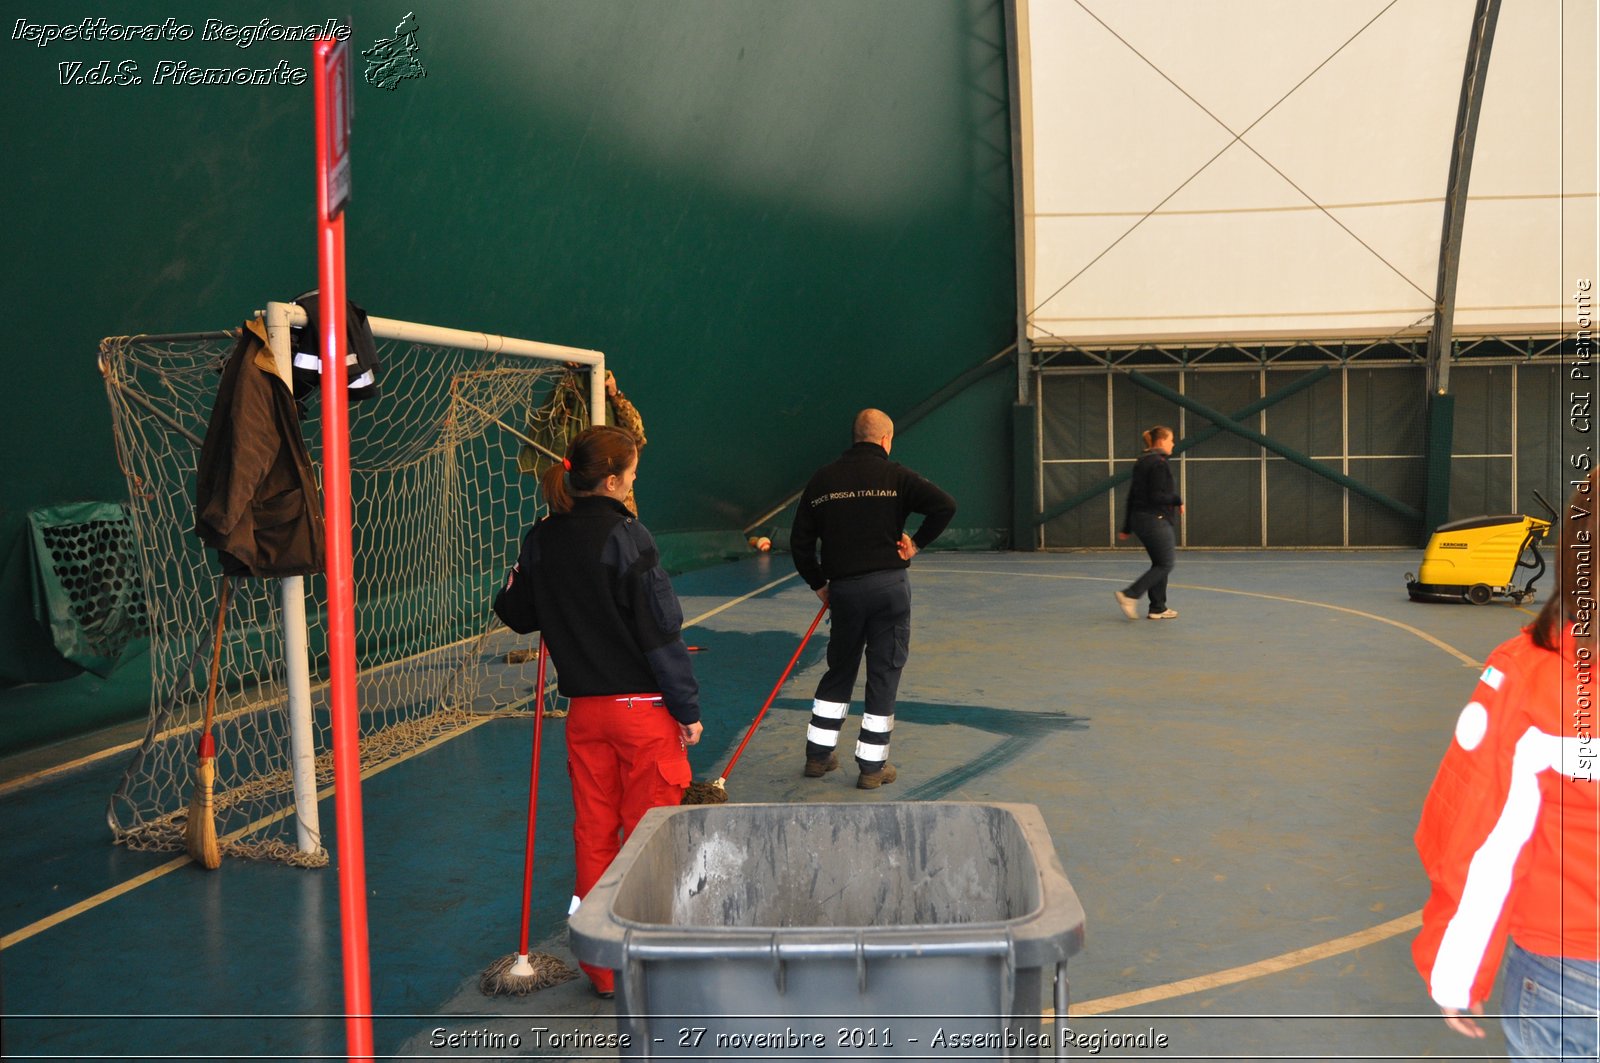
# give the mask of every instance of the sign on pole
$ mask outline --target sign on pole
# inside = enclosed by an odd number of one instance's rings
[[[326,127],[328,131],[328,166],[325,172],[325,195],[329,218],[337,217],[349,201],[351,190],[349,150],[353,102],[353,71],[348,40],[337,42],[327,53]]]

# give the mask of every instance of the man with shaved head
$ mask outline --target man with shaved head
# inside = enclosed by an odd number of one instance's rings
[[[817,687],[807,734],[805,777],[819,778],[838,767],[836,748],[864,653],[867,664],[865,706],[855,756],[860,773],[856,786],[868,790],[896,780],[898,770],[887,760],[898,682],[909,652],[910,589],[907,571],[910,559],[942,534],[957,511],[950,495],[908,468],[888,460],[894,437],[893,421],[879,409],[860,410],[853,421],[853,446],[812,477],[799,501],[791,532],[791,549],[796,569],[833,613],[826,672]],[[905,533],[905,522],[913,512],[924,517],[914,536]]]

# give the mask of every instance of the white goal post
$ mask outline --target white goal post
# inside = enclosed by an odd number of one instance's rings
[[[320,848],[320,825],[317,802],[315,733],[312,718],[305,604],[304,576],[280,579],[280,607],[284,625],[285,666],[287,677],[287,705],[292,747],[291,760],[295,800],[298,851],[309,854]],[[605,359],[602,352],[371,316],[367,319],[375,340],[391,340],[589,366],[589,407],[595,424],[605,423]],[[265,319],[269,346],[277,363],[279,376],[292,388],[291,329],[307,325],[306,311],[294,303],[270,302],[260,316]]]
[[[499,626],[488,605],[525,528],[545,510],[527,454],[557,457],[579,422],[605,423],[605,355],[599,351],[370,316],[380,355],[379,394],[350,407],[362,768],[407,753],[458,727],[498,714],[525,710],[533,691],[533,671],[516,660],[531,641]],[[107,338],[98,355],[111,404],[118,457],[127,479],[142,587],[150,618],[152,691],[148,729],[107,809],[116,840],[135,848],[179,849],[210,658],[209,631],[220,584],[214,563],[192,531],[194,470],[221,368],[237,332]],[[316,802],[331,776],[326,696],[325,576],[237,580],[226,629],[217,708],[217,826],[225,852],[310,865],[326,863]],[[260,312],[280,377],[291,383],[291,330],[305,325],[305,312],[293,303],[271,302]],[[320,474],[318,431],[302,423],[302,434]],[[581,380],[568,367],[587,371],[586,395],[572,390]],[[312,396],[305,420],[319,416]]]

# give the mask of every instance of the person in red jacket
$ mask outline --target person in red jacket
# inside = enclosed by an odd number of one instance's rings
[[[1562,529],[1556,588],[1534,623],[1493,652],[1456,727],[1423,809],[1415,840],[1432,888],[1412,950],[1419,971],[1450,1027],[1469,1038],[1486,1036],[1469,1013],[1481,1015],[1504,951],[1503,1023],[1512,1059],[1596,1059],[1600,992],[1600,745],[1594,727],[1594,600],[1595,476],[1591,473],[1572,497]]]

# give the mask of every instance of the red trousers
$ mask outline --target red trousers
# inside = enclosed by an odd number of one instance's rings
[[[679,725],[660,702],[658,694],[572,697],[566,728],[569,771],[575,812],[574,837],[576,856],[575,900],[581,901],[606,870],[642,816],[653,807],[679,805],[692,776]],[[613,991],[613,971],[580,964],[598,991]]]

